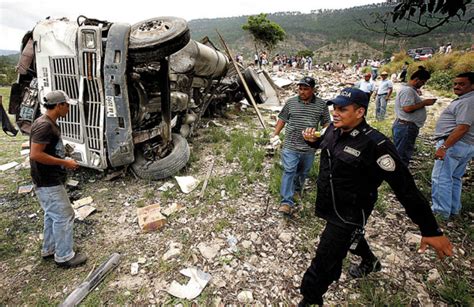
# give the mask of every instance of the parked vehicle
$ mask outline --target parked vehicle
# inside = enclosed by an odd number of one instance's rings
[[[407,54],[415,60],[421,60],[419,61],[427,60],[431,58],[435,52],[434,48],[430,47],[420,47],[422,48],[418,48],[410,49],[408,50]]]
[[[9,113],[16,115],[17,123],[23,133],[30,133],[31,124],[41,113],[40,102],[47,93],[53,90],[62,90],[80,103],[71,107],[69,114],[58,122],[67,148],[72,149],[71,155],[82,166],[101,170],[129,166],[139,177],[149,179],[161,179],[172,175],[185,166],[189,159],[190,151],[187,140],[196,128],[205,112],[211,108],[217,109],[231,102],[240,100],[246,96],[234,69],[229,69],[229,59],[208,41],[201,43],[190,39],[189,29],[185,20],[173,17],[152,18],[135,24],[115,23],[79,16],[75,23],[66,19],[50,19],[39,22],[32,31],[26,33],[22,41],[18,80],[12,87]],[[252,91],[252,96],[260,103],[265,102],[264,87],[255,71],[242,69],[244,77]]]

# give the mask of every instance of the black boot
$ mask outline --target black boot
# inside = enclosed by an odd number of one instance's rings
[[[380,261],[376,258],[373,260],[362,260],[360,264],[358,265],[352,265],[349,269],[349,275],[354,278],[361,278],[366,276],[370,273],[372,272],[376,272],[380,271],[382,267]]]

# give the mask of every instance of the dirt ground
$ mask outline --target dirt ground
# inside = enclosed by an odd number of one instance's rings
[[[173,178],[160,181],[144,181],[127,172],[117,178],[106,181],[107,173],[84,169],[70,175],[80,183],[76,188],[68,188],[72,200],[91,196],[97,210],[83,221],[75,221],[75,243],[79,251],[90,256],[87,265],[69,270],[57,268],[53,261],[42,260],[40,256],[42,237],[42,212],[33,193],[18,195],[17,187],[31,183],[27,169],[12,169],[1,173],[0,188],[1,239],[0,260],[0,305],[46,305],[59,304],[95,269],[113,253],[121,253],[120,264],[83,300],[83,305],[190,305],[194,303],[202,306],[246,303],[296,305],[301,298],[298,289],[304,272],[310,263],[324,222],[314,216],[314,176],[308,180],[300,211],[292,218],[284,218],[277,211],[278,197],[271,185],[271,178],[279,171],[278,156],[264,155],[261,166],[245,173],[243,158],[231,157],[232,137],[239,135],[257,140],[253,144],[255,157],[263,152],[268,134],[262,133],[253,110],[247,109],[233,116],[208,120],[191,143],[192,153],[189,165],[178,175],[194,176],[202,183],[189,194],[182,193]],[[439,293],[452,276],[466,283],[472,298],[472,237],[462,232],[461,224],[472,228],[472,212],[465,213],[459,222],[443,225],[456,247],[454,258],[442,262],[436,259],[434,252],[417,254],[418,229],[407,217],[387,186],[381,186],[381,206],[375,211],[368,222],[367,239],[383,263],[382,271],[362,280],[352,280],[344,271],[339,282],[332,285],[325,298],[328,304],[396,305],[446,305],[447,300]],[[199,296],[192,300],[175,298],[166,292],[173,279],[184,284],[188,280],[178,271],[195,266],[213,277]],[[165,208],[175,203],[184,206],[182,210],[171,215],[161,230],[144,233],[139,229],[136,209],[156,203]],[[18,153],[26,137],[9,138],[1,135],[0,139],[5,152],[0,157],[0,165],[13,160],[23,162]],[[214,164],[204,197],[200,198],[202,185],[212,164]],[[268,123],[274,121],[275,112],[262,111]],[[168,181],[175,186],[166,192],[157,190]],[[344,265],[345,269],[358,259],[351,256]],[[178,250],[174,256],[163,258],[170,249]],[[424,153],[419,153],[415,160],[423,164]],[[131,266],[137,264],[139,272],[132,274]],[[390,117],[384,125],[390,126]]]

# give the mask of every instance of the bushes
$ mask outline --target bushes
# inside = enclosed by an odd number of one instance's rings
[[[469,52],[463,53],[459,52],[455,52],[448,54],[435,54],[430,60],[424,61],[414,61],[402,51],[394,54],[394,60],[381,68],[381,71],[384,70],[390,73],[395,73],[399,74],[402,66],[405,61],[410,63],[408,68],[407,79],[417,70],[420,65],[424,66],[427,70],[431,72],[431,78],[428,83],[429,86],[436,90],[441,90],[451,92],[452,90],[452,81],[456,75],[466,72],[474,71],[474,52]]]
[[[453,76],[447,71],[438,70],[433,73],[432,74],[430,79],[427,84],[429,86],[439,90],[451,91],[452,89],[452,82]]]

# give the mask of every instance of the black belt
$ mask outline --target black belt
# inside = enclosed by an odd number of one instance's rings
[[[398,122],[404,124],[416,124],[414,122],[408,121],[401,119],[397,119]]]
[[[389,93],[385,93],[381,94],[377,94],[377,96],[381,96],[386,95]]]

